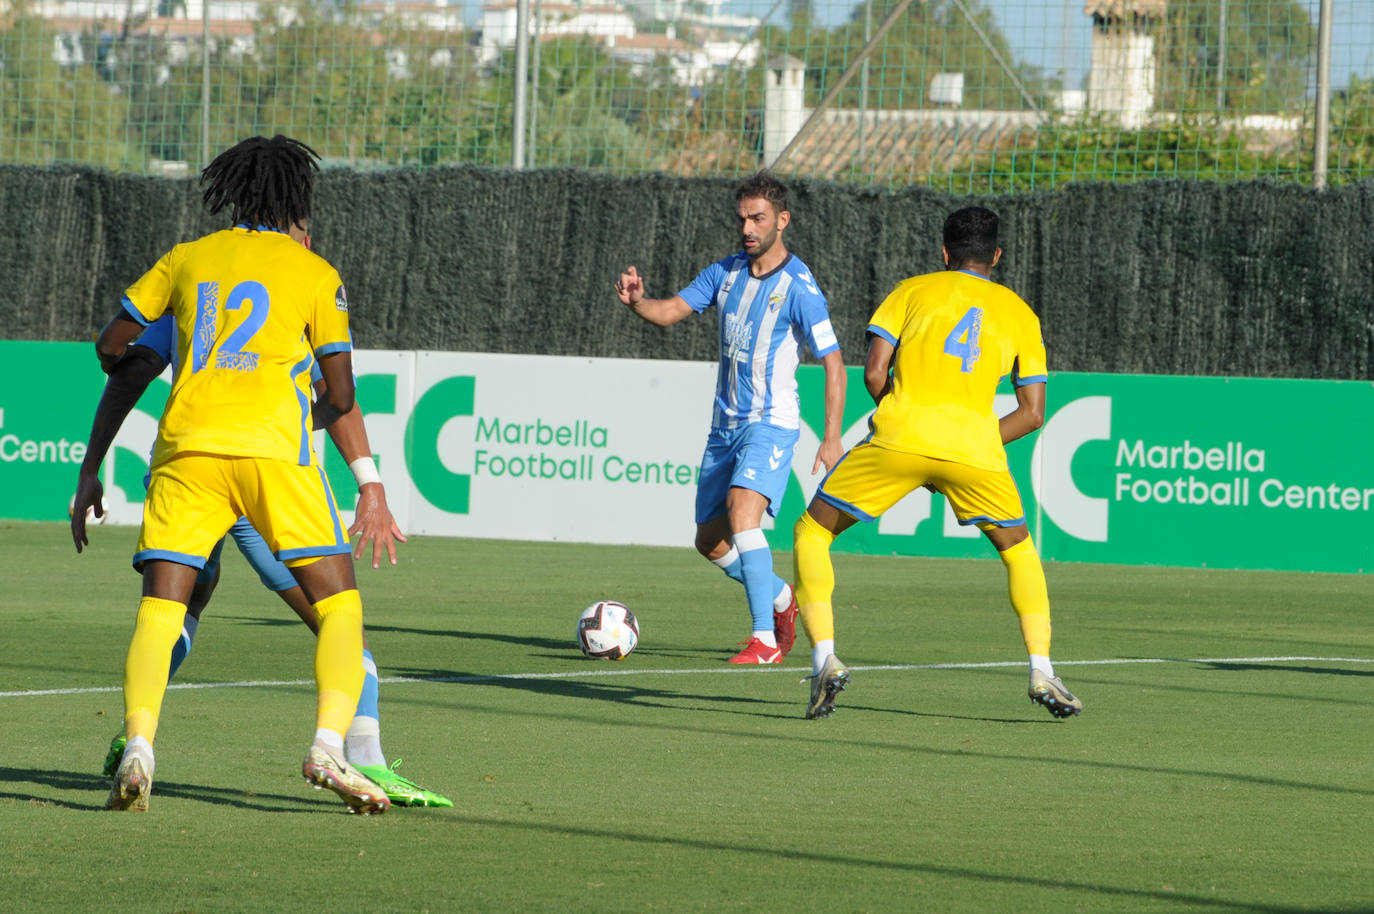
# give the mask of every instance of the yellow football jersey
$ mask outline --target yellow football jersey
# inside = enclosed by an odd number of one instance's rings
[[[1007,463],[993,402],[1000,378],[1010,374],[1017,387],[1047,380],[1046,357],[1038,318],[1026,303],[1010,289],[971,272],[948,270],[914,277],[901,282],[877,309],[867,330],[896,345],[891,392],[879,404],[873,418],[873,441],[885,447],[994,470],[1006,469]]]
[[[351,350],[346,297],[337,271],[329,263],[282,232],[238,226],[175,247],[125,292],[124,308],[145,326],[171,310],[175,319],[174,381],[161,421],[153,456],[154,467],[178,454],[192,452],[226,456],[266,457],[309,466],[315,459],[310,442],[311,369],[316,356]]]

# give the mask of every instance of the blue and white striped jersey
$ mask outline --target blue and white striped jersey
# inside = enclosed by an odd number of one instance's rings
[[[806,265],[790,253],[782,265],[762,278],[749,275],[749,256],[742,252],[707,266],[680,295],[698,314],[716,304],[720,319],[720,362],[712,428],[729,430],[759,421],[787,429],[799,429],[800,417],[796,375],[803,340],[817,359],[839,349],[828,312],[827,302]]]

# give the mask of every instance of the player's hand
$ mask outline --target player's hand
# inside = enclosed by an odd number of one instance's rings
[[[396,542],[407,542],[406,538],[396,522],[388,506],[383,485],[379,483],[368,483],[361,487],[355,513],[355,520],[347,532],[356,539],[354,558],[361,559],[369,542],[373,545],[372,566],[375,570],[380,567],[381,551],[385,549],[391,564],[396,565]]]
[[[828,471],[834,468],[844,454],[844,448],[839,440],[826,439],[822,441],[813,464],[812,472],[813,476],[821,471],[822,465]]]
[[[71,530],[77,554],[82,552],[84,546],[89,544],[86,528],[87,511],[93,508],[96,518],[104,517],[103,496],[103,486],[96,474],[79,474],[78,483],[71,510]]]
[[[644,287],[642,279],[634,266],[629,266],[626,271],[621,273],[619,278],[615,285],[617,296],[621,303],[631,307],[644,298]]]

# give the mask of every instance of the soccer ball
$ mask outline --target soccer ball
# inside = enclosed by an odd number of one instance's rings
[[[108,502],[102,497],[101,502],[102,514],[97,518],[94,507],[88,507],[86,513],[86,522],[89,524],[102,524],[109,518],[109,509]],[[73,495],[69,501],[68,513],[69,519],[74,515],[75,503],[75,495]]]
[[[623,604],[612,601],[600,601],[584,609],[579,618],[576,633],[578,646],[589,659],[620,660],[629,655],[637,646],[639,635],[639,624],[634,614]]]

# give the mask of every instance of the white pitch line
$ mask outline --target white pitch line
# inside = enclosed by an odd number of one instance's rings
[[[667,669],[604,668],[559,672],[420,677],[381,677],[378,682],[392,684],[439,683],[476,683],[506,680],[550,680],[628,676],[666,676],[759,673],[803,673],[805,668],[768,665],[723,668]],[[1118,658],[1087,660],[1056,660],[1055,666],[1094,666],[1148,664],[1268,664],[1300,661],[1330,663],[1374,664],[1374,658],[1295,656],[1280,656],[1215,658]],[[894,671],[967,670],[1026,667],[1025,660],[1000,662],[868,665],[847,667],[854,671]],[[178,683],[169,685],[168,690],[191,690],[237,688],[266,688],[290,686],[314,686],[314,680],[262,680],[210,683]],[[17,698],[112,693],[123,691],[119,686],[0,691],[0,698]]]

